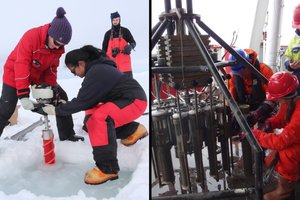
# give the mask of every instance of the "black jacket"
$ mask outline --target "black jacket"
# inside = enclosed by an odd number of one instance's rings
[[[100,59],[92,62],[87,65],[86,70],[86,74],[76,98],[73,99],[65,104],[62,104],[56,107],[56,115],[69,115],[80,111],[87,110],[95,106],[100,103],[113,102],[117,102],[123,99],[125,99],[132,102],[136,99],[147,100],[146,94],[143,89],[138,82],[134,79],[130,78],[126,75],[121,72],[115,67],[115,63],[107,58],[101,57]]]
[[[120,36],[119,31],[115,31],[113,28],[109,30],[105,33],[104,39],[102,45],[102,49],[104,52],[108,52],[107,51],[109,40],[112,33],[113,38],[118,38]],[[121,30],[121,34],[124,39],[130,44],[131,44],[133,48],[136,46],[136,43],[130,31],[126,28],[121,26],[120,28]]]

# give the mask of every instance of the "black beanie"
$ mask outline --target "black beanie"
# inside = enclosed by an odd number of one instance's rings
[[[65,8],[59,7],[56,12],[56,16],[52,21],[50,25],[50,27],[48,31],[48,35],[54,38],[54,40],[60,42],[64,44],[68,44],[70,42],[72,35],[72,28],[69,22],[65,16],[64,16],[66,13],[64,9]]]
[[[120,17],[120,15],[117,11],[113,13],[111,13],[111,20],[115,18]]]

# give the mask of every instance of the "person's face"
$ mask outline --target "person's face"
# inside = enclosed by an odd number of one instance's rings
[[[82,78],[85,76],[85,69],[86,63],[83,61],[78,61],[78,65],[77,66],[73,65],[67,65],[67,66],[71,73],[72,73],[76,76],[78,76]]]
[[[48,47],[51,49],[58,49],[64,46],[65,45],[57,41],[55,41],[53,37],[49,36],[48,37]]]
[[[116,17],[118,18],[113,18],[112,21],[112,25],[116,26],[117,25],[120,23],[120,17]]]
[[[251,76],[251,71],[246,67],[242,70],[241,71],[239,74],[241,77],[247,79],[245,78],[250,78]]]

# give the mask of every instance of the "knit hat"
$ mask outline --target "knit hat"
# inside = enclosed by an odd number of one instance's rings
[[[117,11],[113,13],[111,13],[111,20],[115,18],[120,17],[120,15]]]
[[[52,21],[50,25],[50,27],[48,31],[48,35],[54,38],[54,40],[60,42],[64,44],[68,44],[70,42],[72,35],[72,29],[71,25],[65,16],[64,16],[66,13],[64,9],[65,8],[59,7],[56,12],[56,16]]]

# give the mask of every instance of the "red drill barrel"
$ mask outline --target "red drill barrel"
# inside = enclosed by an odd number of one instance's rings
[[[46,164],[51,164],[55,163],[54,142],[53,144],[53,142],[54,134],[53,134],[51,129],[47,130],[43,130],[43,140],[44,156],[44,160]]]

